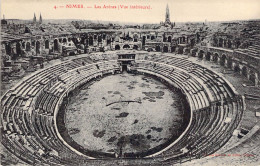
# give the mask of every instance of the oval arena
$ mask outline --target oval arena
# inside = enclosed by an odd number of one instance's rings
[[[3,110],[2,114],[3,130],[6,134],[3,135],[3,143],[7,149],[15,149],[14,154],[29,163],[33,163],[39,161],[49,163],[62,163],[71,162],[71,158],[75,163],[82,163],[108,160],[112,162],[115,160],[130,160],[134,158],[144,157],[146,162],[173,161],[179,162],[180,159],[184,161],[193,158],[206,154],[211,154],[215,152],[229,140],[240,121],[244,109],[243,98],[236,91],[229,82],[214,72],[183,58],[172,55],[139,53],[135,54],[94,54],[86,55],[80,58],[74,58],[42,70],[25,79],[11,89],[3,96],[2,101]],[[132,137],[132,139],[123,137],[123,141],[117,138],[117,151],[101,151],[97,149],[91,149],[84,148],[84,144],[77,143],[71,134],[66,128],[64,117],[66,107],[70,107],[71,100],[86,87],[90,87],[107,78],[118,75],[128,77],[143,76],[141,78],[157,79],[157,84],[162,84],[173,92],[179,95],[181,102],[180,107],[184,109],[185,118],[182,120],[184,124],[187,123],[185,127],[178,129],[179,133],[174,135],[168,134],[169,138],[161,144],[157,144],[150,148],[139,148],[138,151],[130,150],[131,146],[125,154],[123,148],[127,143],[127,139],[134,145],[147,144],[147,135],[137,137],[141,133],[136,132],[137,138]],[[95,133],[97,140],[102,134],[102,126]],[[163,130],[158,126],[148,126],[153,130]],[[137,102],[144,102],[142,98],[130,100]],[[92,111],[99,111],[97,110],[85,110],[85,114]],[[129,98],[127,98],[128,105],[137,103],[130,103]],[[127,109],[124,105],[120,104],[122,109]],[[103,99],[99,97],[98,101]],[[88,125],[87,122],[82,125]],[[123,130],[116,129],[120,132]],[[121,116],[125,116],[124,112]],[[151,138],[155,135],[151,134]],[[140,140],[145,137],[146,139]]]

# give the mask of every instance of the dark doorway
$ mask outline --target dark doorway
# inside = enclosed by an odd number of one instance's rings
[[[125,65],[122,65],[122,71],[127,71],[127,65],[123,64]]]

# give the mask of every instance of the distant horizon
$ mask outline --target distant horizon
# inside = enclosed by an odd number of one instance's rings
[[[1,19],[4,13],[6,19],[32,20],[35,13],[38,20],[41,12],[43,19],[58,20],[64,19],[87,20],[95,20],[111,22],[127,22],[139,24],[156,24],[165,21],[166,5],[169,4],[170,18],[171,22],[181,23],[188,22],[203,22],[207,19],[208,22],[224,22],[240,20],[256,20],[260,19],[260,0],[159,0],[97,0],[99,1],[91,0],[25,0],[21,1],[17,0],[1,0]],[[120,9],[120,5],[128,6],[133,5],[150,6],[152,9]],[[77,4],[83,5],[83,8],[66,8],[66,5]],[[103,5],[109,5],[117,7],[117,9],[103,9]],[[63,8],[54,8],[58,6],[63,6]],[[101,6],[100,10],[94,6]]]
[[[71,19],[73,18],[69,19],[64,18],[60,19],[59,18],[49,19],[44,19],[43,17],[43,22],[45,22],[49,20],[61,20],[59,21],[65,20],[69,20],[74,21],[72,20],[79,21],[88,21],[97,23],[98,22],[103,23],[101,22],[110,23],[116,23],[133,24],[160,24],[160,22],[158,23],[146,23],[132,22],[116,21],[99,20],[94,20],[78,19]],[[207,23],[228,22],[226,23],[230,22],[234,22],[249,21],[260,21],[260,17],[259,19],[253,19],[239,20],[235,20],[219,21],[208,21],[207,19]],[[205,20],[203,21],[194,21],[178,22],[174,22],[177,23],[204,23],[205,21]],[[6,19],[5,17],[5,20],[15,20],[19,21],[17,20],[26,21],[31,21],[32,23],[32,19],[20,19],[12,18]],[[37,21],[39,20],[38,18]]]

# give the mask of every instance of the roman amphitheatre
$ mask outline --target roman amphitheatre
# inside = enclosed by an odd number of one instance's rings
[[[36,22],[36,17],[28,27],[34,36],[20,34],[10,37],[8,29],[13,25],[3,24],[7,20],[2,20],[2,38],[1,43],[2,47],[1,128],[2,135],[1,155],[2,165],[138,165],[240,165],[254,165],[259,164],[260,137],[259,124],[259,103],[260,95],[259,83],[260,51],[259,21],[220,23],[176,24],[169,21],[169,10],[167,6],[166,11],[166,20],[159,25],[162,29],[157,29],[152,26],[149,30],[135,27],[127,27],[116,29],[118,25],[113,25],[113,29],[103,29],[104,25],[94,25],[99,29],[85,30],[79,30],[82,24],[74,22],[62,25],[43,24],[40,16],[40,22]],[[223,30],[223,26],[232,30],[240,33],[239,43],[236,37],[237,33],[218,32],[214,29]]]

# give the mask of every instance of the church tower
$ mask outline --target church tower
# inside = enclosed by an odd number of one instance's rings
[[[39,23],[42,24],[42,17],[40,13]]]
[[[165,22],[166,23],[171,23],[170,20],[170,14],[168,5],[167,3],[166,9]]]
[[[34,12],[33,22],[35,25],[36,21],[36,16]]]

